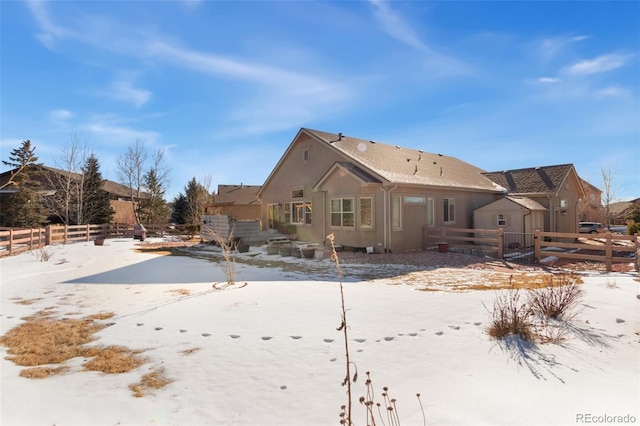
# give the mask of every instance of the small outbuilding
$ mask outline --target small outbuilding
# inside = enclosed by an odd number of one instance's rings
[[[533,244],[533,234],[535,230],[544,230],[544,214],[547,209],[537,202],[529,198],[512,196],[506,196],[493,202],[478,208],[473,211],[474,229],[501,229],[506,233],[522,234],[521,238],[509,239],[516,242],[521,246],[528,246]]]

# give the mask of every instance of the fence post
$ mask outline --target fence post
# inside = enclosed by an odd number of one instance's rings
[[[634,240],[636,251],[635,249],[636,265],[636,272],[640,272],[640,242],[639,237],[640,239],[640,233],[636,233],[635,236],[635,240]]]
[[[34,228],[30,228],[29,248],[29,250],[33,250],[33,246],[34,232]]]
[[[65,244],[66,245],[68,241],[68,225],[65,225],[64,228],[63,240],[63,244]]]
[[[13,229],[10,229],[9,232],[9,247],[8,245],[9,251],[9,255],[12,255],[13,245],[13,233],[14,233]]]
[[[540,250],[541,252],[540,237],[540,230],[536,229],[534,233],[534,253],[535,263],[540,263],[540,259],[541,255]]]
[[[47,225],[45,233],[45,245],[51,245],[52,243],[52,229],[51,225]]]
[[[606,270],[609,272],[613,271],[612,270],[612,236],[611,232],[607,232],[605,236],[605,260]]]
[[[499,259],[503,259],[504,251],[504,232],[502,228],[499,228],[497,233],[498,253],[498,257]]]
[[[90,226],[88,223],[86,226],[86,241],[90,241]]]

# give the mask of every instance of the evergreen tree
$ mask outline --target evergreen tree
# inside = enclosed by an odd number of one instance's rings
[[[180,193],[173,199],[173,211],[171,215],[171,219],[173,223],[180,224],[186,224],[187,216],[187,199],[184,194]]]
[[[109,194],[104,188],[104,180],[99,169],[99,162],[95,156],[91,155],[88,159],[86,164],[83,170],[84,178],[82,196],[83,199],[82,204],[82,219],[85,224],[102,224],[110,222],[114,213],[110,205]]]
[[[186,216],[185,218],[186,224],[194,230],[198,230],[200,225],[200,220],[205,204],[209,201],[210,195],[207,189],[202,184],[198,183],[194,176],[185,189],[186,202]]]
[[[46,222],[46,217],[43,213],[43,208],[38,191],[40,186],[37,178],[40,173],[39,169],[38,158],[35,154],[35,149],[30,140],[25,140],[19,148],[13,149],[8,160],[2,162],[13,169],[9,180],[2,185],[16,191],[3,199],[0,213],[2,217],[0,221],[3,225],[13,227],[24,227],[29,228],[43,226]]]
[[[144,175],[144,180],[145,196],[139,201],[139,215],[142,223],[154,225],[160,225],[166,223],[169,213],[169,209],[164,199],[166,190],[162,182],[158,177],[156,169],[152,168]]]

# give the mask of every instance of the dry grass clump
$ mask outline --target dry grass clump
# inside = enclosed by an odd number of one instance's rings
[[[202,348],[196,347],[192,348],[186,349],[180,352],[184,355],[189,355],[194,353],[200,350]]]
[[[71,368],[67,366],[62,366],[60,367],[39,367],[27,368],[22,370],[19,375],[22,377],[33,379],[41,379],[56,375],[62,374],[68,372]]]
[[[175,294],[187,296],[191,294],[190,290],[181,288],[182,289],[176,289],[168,290],[168,292]]]
[[[8,359],[21,366],[34,366],[52,364],[58,364],[78,356],[82,356],[82,346],[94,340],[93,334],[105,327],[105,325],[95,323],[91,318],[55,320],[48,317],[31,319],[12,329],[0,338],[0,344],[8,347]]]
[[[117,346],[110,346],[106,347],[102,347],[86,348],[81,351],[81,356],[92,358],[83,365],[85,371],[96,371],[108,374],[118,374],[130,371],[138,367],[146,361],[136,356],[143,351],[137,350],[138,351],[131,350],[125,347]]]
[[[499,339],[509,335],[515,335],[529,341],[533,340],[534,333],[532,328],[531,311],[525,302],[521,300],[520,288],[513,288],[497,295],[494,301],[493,309],[490,313],[490,318],[488,334],[493,337]]]
[[[134,393],[134,397],[138,398],[143,397],[149,393],[153,389],[159,389],[173,382],[164,375],[165,372],[164,369],[158,369],[160,370],[155,370],[143,376],[139,383],[129,385],[129,387]]]
[[[565,329],[564,325],[575,317],[583,293],[579,285],[583,281],[574,275],[568,274],[562,274],[557,276],[551,276],[545,281],[524,287],[511,287],[507,291],[497,295],[493,305],[493,310],[489,311],[490,317],[488,332],[490,336],[499,339],[511,335],[518,336],[528,341],[557,342],[565,339]],[[522,289],[526,287],[526,296],[522,297]]]

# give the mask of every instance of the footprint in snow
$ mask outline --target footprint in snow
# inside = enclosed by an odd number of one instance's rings
[[[475,322],[474,325],[477,326],[481,325],[481,322]]]
[[[297,340],[301,338],[302,338],[302,336],[294,335],[290,336],[292,339]]]
[[[394,337],[384,337],[385,342],[386,341],[390,341],[394,340]]]
[[[180,331],[179,329],[180,333],[184,333],[188,331],[185,329],[180,329]]]
[[[435,333],[436,335],[440,336],[444,334],[442,331],[439,331]]]
[[[270,336],[264,336],[260,339],[267,341],[272,339],[274,337]]]
[[[356,342],[361,343],[365,342],[366,340],[367,339],[358,338],[360,339],[355,339]]]
[[[617,318],[616,321],[616,323],[624,323],[627,322],[623,319]]]
[[[145,324],[143,323],[137,323],[137,326],[142,326]]]
[[[212,335],[209,333],[202,333],[201,336],[206,337],[208,337]]]
[[[158,331],[162,330],[164,328],[162,327],[155,327],[155,330]]]
[[[413,332],[408,334],[408,335],[412,337],[418,336],[417,335],[418,333]]]
[[[322,340],[327,343],[331,343],[335,340],[333,339],[329,339],[327,338]]]
[[[229,336],[232,337],[230,338],[235,339],[240,338],[240,335],[233,334]]]
[[[334,362],[338,359],[337,358],[334,358],[330,359],[330,362]]]
[[[448,327],[454,330],[460,330],[460,326],[450,326]]]

